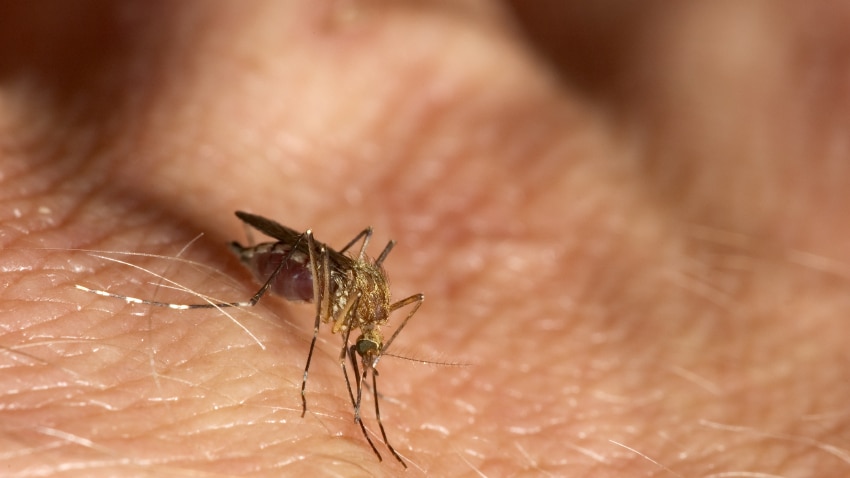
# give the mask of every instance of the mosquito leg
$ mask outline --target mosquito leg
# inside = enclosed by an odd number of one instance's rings
[[[342,339],[343,344],[339,357],[339,362],[343,372],[350,398],[355,409],[355,421],[359,420],[359,415],[357,412],[359,409],[352,390],[351,383],[346,366],[346,361],[348,360],[349,346],[349,337],[353,327],[346,327],[343,333]],[[344,310],[340,314],[341,318],[346,317],[359,301],[360,297],[358,296],[355,300],[349,301]],[[356,361],[352,361],[354,369],[354,375],[357,379],[359,372]]]
[[[350,328],[345,331],[343,339],[343,346],[340,353],[339,360],[344,376],[350,398],[353,406],[356,406],[356,403],[346,366],[346,362],[349,358],[349,347],[348,342],[351,330]],[[353,361],[354,373],[355,377],[359,376],[359,371],[357,367],[356,361]]]
[[[320,323],[320,317],[317,315],[314,327],[314,334],[309,349],[304,371],[301,389],[302,407],[302,419],[306,414],[307,407],[306,396],[306,387],[308,376],[308,372],[317,339]]]
[[[362,231],[353,239],[341,249],[339,251],[340,253],[344,253],[362,238],[363,242],[360,249],[359,255],[362,259],[363,252],[364,252],[373,232],[371,226]]]
[[[288,257],[289,255],[293,254],[291,249],[288,256],[283,260],[278,265],[263,285],[248,302],[253,306],[256,305],[263,295],[267,293],[270,288],[273,281],[274,281],[284,268],[284,265],[288,263]]]
[[[278,265],[259,290],[248,301],[230,302],[214,302],[210,300],[202,304],[179,304],[142,299],[110,292],[103,290],[92,289],[79,284],[75,284],[76,289],[106,297],[122,299],[131,304],[141,304],[178,310],[249,307],[254,307],[268,291],[272,283],[282,271],[288,263],[298,244],[307,233],[301,235],[290,249],[289,253]],[[245,247],[236,242],[231,242],[231,248],[241,258],[252,247]],[[160,275],[159,277],[175,288],[189,290],[179,284]],[[158,275],[153,272],[135,265],[127,264],[152,275]]]
[[[355,410],[355,420],[362,421],[361,415],[362,393],[363,389],[363,385],[366,381],[368,371],[367,364],[363,363],[364,368],[362,374],[359,378],[357,385],[357,390]]]
[[[392,335],[389,340],[385,342],[382,351],[385,352],[402,330],[410,319],[417,311],[424,301],[424,294],[419,293],[394,303],[390,307],[390,312],[414,303],[416,303],[411,310]],[[372,365],[373,367],[377,365],[377,360],[380,359],[380,354]]]
[[[348,356],[342,357],[341,363],[350,396],[354,410],[354,419],[356,423],[362,421],[360,411],[362,395],[362,386],[363,388],[365,373],[361,378],[359,367],[356,360],[356,345],[352,345],[348,348],[348,343],[346,339],[342,353]],[[357,390],[357,396],[354,395],[347,372],[345,365],[345,359],[350,358],[351,363],[354,371],[354,376],[357,380],[356,384]]]
[[[333,306],[334,298],[331,289],[331,271],[329,261],[329,257],[330,255],[325,245],[321,245],[321,257],[322,261],[321,265],[322,291],[322,298],[324,302],[322,320],[328,322],[333,315]],[[343,315],[347,315],[347,309]]]
[[[307,242],[311,269],[313,272],[313,299],[316,306],[316,315],[314,325],[314,332],[309,349],[304,371],[301,389],[302,407],[302,419],[306,414],[307,407],[306,396],[306,385],[308,377],[308,372],[317,339],[322,317],[322,300],[327,291],[320,291],[321,286],[326,282],[322,278],[318,277],[319,270],[317,266],[318,262],[316,256],[316,251],[312,233],[309,229],[305,234],[307,238]],[[323,267],[322,274],[330,274],[327,269]]]
[[[75,288],[82,291],[106,297],[121,299],[130,304],[141,304],[158,307],[168,308],[176,310],[205,309],[237,308],[244,307],[253,307],[266,291],[264,290],[258,291],[258,293],[248,301],[232,302],[214,302],[210,301],[202,304],[180,304],[148,300],[110,292],[104,290],[92,289],[79,284],[75,284]]]
[[[377,385],[377,373],[373,368],[372,379],[372,386],[374,398],[376,419],[383,439],[386,446],[397,460],[403,465],[406,470],[407,465],[388,440],[380,415]],[[364,377],[365,375],[365,369],[364,371]]]
[[[365,438],[369,444],[373,451],[380,461],[382,461],[382,457],[371,439],[359,414],[363,378],[360,375],[357,363],[356,346],[354,345],[347,349],[347,354],[354,370],[354,376],[358,378],[357,387],[358,392],[356,402],[353,394],[347,372],[343,361],[343,369],[350,396],[355,409],[355,420],[359,425]]]
[[[386,258],[397,242],[390,240],[384,249],[375,261],[376,266],[381,266],[383,262]]]

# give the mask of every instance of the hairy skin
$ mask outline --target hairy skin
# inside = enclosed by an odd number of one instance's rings
[[[400,354],[472,364],[464,367],[427,366],[387,357],[379,364],[382,412],[390,439],[411,466],[404,476],[838,476],[850,473],[850,385],[847,379],[850,300],[850,191],[847,8],[842,4],[706,2],[579,7],[543,3],[330,1],[326,2],[146,2],[4,2],[0,19],[0,353],[0,468],[5,476],[207,476],[396,476],[406,472],[379,443],[380,463],[355,426],[337,360],[340,339],[324,328],[308,384],[309,415],[301,419],[299,386],[311,330],[312,308],[271,299],[230,319],[217,311],[175,311],[136,306],[74,290],[75,282],[133,295],[186,300],[140,271],[69,249],[139,251],[175,256],[200,231],[207,235],[190,247],[186,257],[221,271],[229,281],[170,260],[137,260],[200,292],[231,300],[245,299],[256,287],[224,244],[244,237],[234,209],[261,214],[340,247],[369,223],[376,228],[372,255],[391,237],[400,241],[386,262],[396,300],[422,290],[427,300],[396,343]],[[377,431],[371,408],[365,409],[366,424]]]

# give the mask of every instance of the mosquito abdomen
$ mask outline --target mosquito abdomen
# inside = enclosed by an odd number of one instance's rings
[[[250,247],[245,247],[234,242],[231,246],[245,265],[262,283],[268,280],[283,263],[279,273],[273,279],[270,286],[271,292],[288,300],[295,301],[312,302],[314,297],[313,288],[313,276],[309,266],[309,258],[301,252],[293,251],[286,245],[279,243],[265,243]]]

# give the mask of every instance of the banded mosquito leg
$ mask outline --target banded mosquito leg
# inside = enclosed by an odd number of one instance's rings
[[[80,284],[73,284],[76,289],[105,297],[110,297],[123,300],[129,304],[142,304],[178,310],[203,309],[217,309],[241,307],[254,307],[269,290],[272,284],[282,272],[296,248],[292,247],[287,255],[269,276],[257,292],[247,300],[236,302],[214,302],[208,299],[205,304],[178,304],[138,298],[97,289],[92,289]],[[230,246],[240,257],[253,247],[243,247],[239,242],[233,242]],[[161,277],[170,285],[179,289],[184,287],[171,280]],[[146,272],[154,274],[146,269],[140,269]]]

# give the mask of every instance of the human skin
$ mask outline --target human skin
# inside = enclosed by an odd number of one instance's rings
[[[237,2],[90,2],[4,2],[0,16],[0,271],[2,472],[5,476],[214,475],[282,476],[840,476],[850,473],[850,386],[847,379],[850,296],[848,116],[848,6],[837,4],[699,2],[583,7],[538,3],[533,7],[486,2]],[[380,463],[355,425],[337,358],[341,340],[324,327],[308,380],[308,414],[302,419],[299,389],[311,332],[312,307],[268,298],[250,311],[175,311],[125,303],[75,290],[75,283],[138,296],[198,301],[155,284],[157,278],[77,249],[142,252],[175,256],[201,231],[184,256],[231,276],[230,282],[172,260],[131,258],[200,292],[229,300],[245,299],[258,286],[227,250],[226,241],[245,238],[234,209],[262,214],[340,248],[367,224],[375,227],[372,256],[392,237],[399,242],[385,263],[396,299],[424,291],[425,303],[392,347],[399,355],[443,363],[435,366],[385,356],[379,364],[382,417],[390,439],[410,467],[405,473],[376,436]],[[368,398],[363,417],[370,430],[378,431]]]

